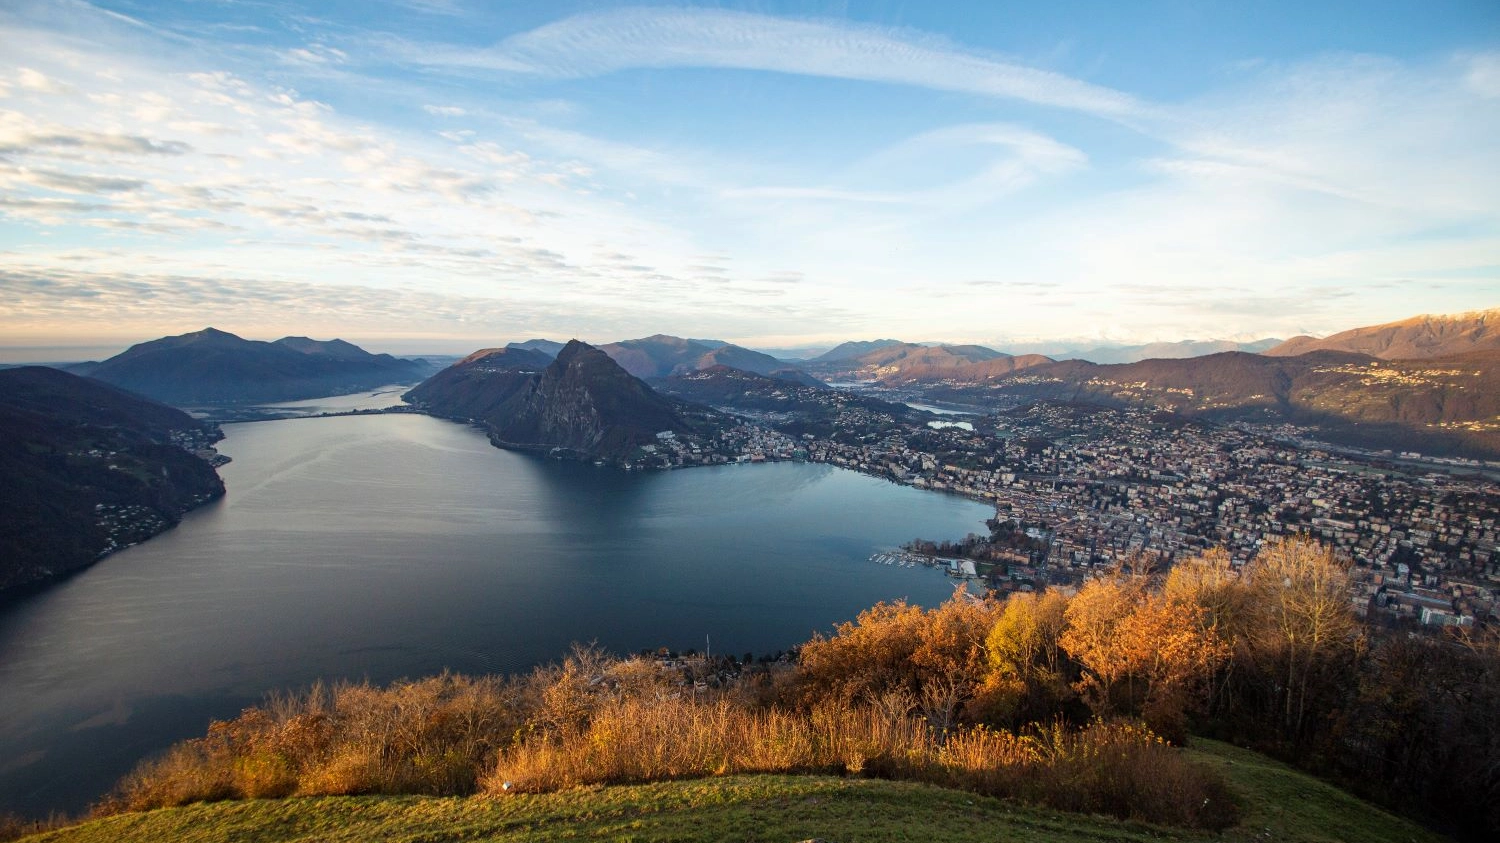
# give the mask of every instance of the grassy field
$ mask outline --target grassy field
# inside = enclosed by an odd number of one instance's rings
[[[1445,839],[1390,815],[1325,784],[1258,755],[1215,742],[1199,741],[1190,752],[1195,758],[1224,770],[1244,807],[1244,822],[1222,835],[1175,831],[1015,805],[1004,801],[913,783],[822,777],[742,776],[630,786],[585,788],[561,793],[494,798],[336,797],[215,803],[116,816],[27,838],[28,843],[151,843],[158,841],[257,843],[399,841],[410,843],[571,840],[688,841],[797,841],[818,837],[839,843],[862,841],[974,841],[1019,840],[1055,843],[1164,840],[1281,841],[1348,841],[1352,843],[1421,843]]]

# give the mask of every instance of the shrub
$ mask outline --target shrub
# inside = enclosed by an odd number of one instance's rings
[[[513,739],[525,717],[515,703],[516,685],[496,677],[476,678],[445,674],[422,680],[395,683],[382,689],[364,683],[314,687],[302,695],[273,697],[264,707],[247,709],[234,720],[213,722],[205,737],[179,744],[127,776],[100,808],[100,814],[223,799],[373,793],[461,794],[474,792],[481,771],[490,766],[499,747]]]
[[[487,793],[502,794],[549,792],[581,786],[619,784],[743,773],[834,773],[917,780],[1064,809],[1181,826],[1220,829],[1233,823],[1238,813],[1225,783],[1214,771],[1193,764],[1142,725],[1098,721],[1078,731],[1059,724],[1022,735],[981,726],[956,729],[946,734],[914,716],[894,716],[871,705],[848,708],[826,704],[809,711],[748,709],[725,700],[622,700],[599,709],[583,729],[565,734],[539,734],[501,753],[493,772],[482,783]]]

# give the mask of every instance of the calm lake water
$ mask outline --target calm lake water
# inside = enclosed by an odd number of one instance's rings
[[[989,507],[820,465],[781,463],[636,474],[500,451],[473,429],[423,416],[393,415],[291,420],[228,426],[220,450],[235,460],[222,469],[228,497],[188,516],[178,528],[112,557],[58,586],[0,610],[0,811],[78,810],[142,758],[178,739],[202,734],[210,718],[232,716],[273,689],[303,687],[317,679],[366,678],[379,682],[441,671],[509,672],[559,658],[572,642],[596,641],[618,654],[658,647],[702,649],[709,635],[715,653],[783,650],[879,601],[902,598],[932,606],[951,594],[952,582],[935,571],[873,564],[869,555],[917,537],[956,538],[982,529]]]

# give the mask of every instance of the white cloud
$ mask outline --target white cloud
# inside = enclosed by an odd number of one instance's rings
[[[20,67],[17,72],[16,83],[25,90],[49,94],[60,94],[69,92],[72,88],[61,83],[41,72],[29,67]]]
[[[1491,53],[1472,54],[1461,58],[1468,65],[1465,80],[1472,91],[1487,99],[1500,98],[1500,53]]]
[[[1143,105],[1130,95],[1051,72],[970,51],[931,36],[831,21],[790,19],[728,10],[704,9],[635,8],[577,15],[513,37],[490,49],[463,49],[434,45],[407,45],[399,50],[404,60],[417,64],[574,78],[602,75],[630,68],[708,67],[746,69],[897,84],[1020,100],[1115,117],[1139,114]]]
[[[465,108],[454,106],[423,105],[423,109],[428,113],[436,116],[453,117],[459,117],[464,116],[468,113]]]

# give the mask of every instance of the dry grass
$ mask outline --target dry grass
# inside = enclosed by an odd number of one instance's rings
[[[248,709],[233,721],[212,723],[206,737],[179,744],[158,759],[145,763],[121,782],[99,812],[132,811],[222,799],[372,793],[463,794],[473,792],[479,771],[491,761],[498,747],[513,740],[524,719],[517,684],[493,677],[475,678],[448,674],[378,689],[365,683],[313,688],[303,695],[275,698],[263,707]]]
[[[1221,776],[1191,762],[1141,726],[1099,721],[1079,731],[1059,726],[1022,735],[979,727],[955,730],[944,738],[920,719],[883,712],[871,705],[847,709],[825,706],[808,713],[779,709],[751,710],[721,699],[704,701],[681,698],[661,701],[627,700],[597,710],[586,727],[573,732],[536,735],[505,751],[482,786],[493,794],[553,792],[586,785],[619,784],[749,773],[833,773],[916,780],[1063,809],[1180,826],[1218,829],[1233,824],[1238,813]]]
[[[1069,810],[1196,828],[1223,828],[1236,814],[1220,776],[1192,763],[1141,726],[1100,721],[1080,729],[1061,724],[1020,734],[977,726],[952,726],[936,721],[920,699],[899,686],[851,704],[839,696],[809,702],[806,694],[786,694],[805,705],[793,708],[734,685],[725,690],[695,691],[691,676],[646,659],[612,660],[591,649],[579,649],[564,662],[516,679],[446,675],[379,688],[359,683],[315,688],[301,695],[277,697],[233,720],[213,723],[205,737],[178,745],[126,778],[98,813],[109,814],[215,800],[365,794],[541,793],[587,786],[762,773],[830,774],[919,781]]]

